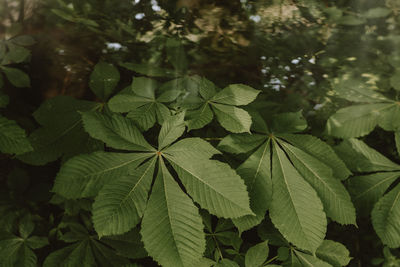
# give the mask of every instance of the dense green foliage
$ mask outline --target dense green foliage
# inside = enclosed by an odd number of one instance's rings
[[[0,267],[77,266],[242,266],[246,267],[273,266],[400,266],[400,4],[396,1],[343,0],[215,1],[171,1],[61,0],[19,1],[5,0],[1,8],[0,39]]]

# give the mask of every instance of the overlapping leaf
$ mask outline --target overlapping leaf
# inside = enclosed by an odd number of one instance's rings
[[[146,249],[153,258],[163,266],[194,266],[200,259],[205,248],[205,239],[203,229],[202,221],[197,209],[190,198],[180,190],[180,188],[166,168],[161,159],[158,173],[143,219],[141,233],[143,237],[143,241]]]
[[[116,265],[121,266],[130,263],[128,259],[117,255],[114,250],[104,244],[94,236],[91,236],[87,230],[82,225],[74,224],[70,231],[64,234],[61,238],[63,241],[71,244],[65,247],[50,253],[46,258],[43,264],[44,267],[63,266],[73,267],[74,266],[99,266],[103,267]]]
[[[22,220],[19,226],[19,237],[13,234],[8,232],[0,232],[0,261],[2,266],[22,266],[33,267],[37,266],[37,257],[33,250],[41,248],[48,245],[48,240],[46,237],[32,236],[31,235],[34,228],[34,224],[30,221]]]
[[[4,153],[13,154],[22,154],[31,151],[33,149],[28,139],[24,130],[14,121],[6,118],[0,115],[0,151]]]
[[[202,207],[219,216],[231,218],[252,214],[249,205],[249,199],[246,187],[238,175],[226,164],[209,158],[220,152],[201,138],[188,138],[175,142],[183,133],[186,128],[183,121],[184,113],[171,116],[163,123],[159,136],[158,152],[151,146],[129,120],[119,115],[109,115],[91,112],[82,113],[86,130],[94,137],[99,139],[111,147],[131,150],[131,153],[100,152],[77,156],[67,161],[62,167],[56,178],[53,191],[67,198],[96,197],[93,207],[93,216],[94,226],[99,236],[120,234],[128,231],[136,225],[144,214],[142,225],[142,234],[146,249],[150,256],[165,266],[183,266],[194,265],[201,260],[204,249],[202,225],[197,208],[192,201],[179,187],[163,162],[162,158],[166,158],[176,171],[178,177],[191,197]],[[152,191],[151,187],[156,159],[160,162],[158,173]],[[160,216],[156,219],[163,225],[154,225],[154,216]],[[160,246],[167,249],[160,251]],[[148,194],[151,190],[151,194],[148,201]],[[147,158],[153,158],[144,163]],[[192,238],[197,238],[194,244]],[[66,247],[66,254],[70,253]],[[156,232],[157,239],[153,238]]]
[[[197,90],[201,98],[195,100],[199,101],[196,109],[193,109],[187,112],[187,124],[189,130],[202,128],[213,120],[213,112],[221,125],[227,130],[234,133],[249,132],[252,121],[250,116],[247,111],[237,107],[238,106],[246,105],[254,101],[259,93],[259,91],[242,84],[232,84],[218,92],[217,91],[215,85],[206,79],[200,79],[197,83]]]
[[[400,126],[400,122],[398,118],[400,114],[400,105],[396,102],[382,95],[371,88],[367,87],[366,83],[356,79],[351,78],[347,79],[342,78],[334,83],[333,86],[339,97],[355,102],[364,103],[340,109],[328,119],[326,127],[327,133],[336,137],[345,138],[350,138],[363,136],[369,133],[378,125],[388,131],[396,131]]]
[[[115,112],[128,113],[127,117],[133,120],[141,130],[147,130],[153,126],[156,121],[161,125],[170,115],[170,110],[164,105],[166,103],[174,101],[180,92],[176,92],[175,90],[170,90],[160,95],[156,96],[156,89],[160,85],[154,80],[144,77],[134,78],[130,89],[124,90],[109,100],[109,105],[110,109]]]
[[[391,247],[400,247],[400,219],[399,221],[400,207],[399,198],[400,187],[397,185],[387,193],[387,191],[390,187],[400,176],[400,166],[385,157],[375,150],[369,147],[362,141],[355,139],[350,139],[341,143],[336,149],[339,155],[345,160],[346,164],[357,172],[363,174],[351,178],[348,183],[348,187],[361,216],[368,216],[371,211],[372,223],[376,232],[381,239],[383,243]]]
[[[226,136],[219,144],[219,148],[232,153],[246,153],[253,151],[250,156],[237,170],[245,181],[249,191],[251,207],[256,216],[247,216],[232,220],[240,231],[247,230],[260,223],[269,208],[271,220],[286,239],[303,249],[315,251],[324,238],[326,227],[326,216],[342,224],[355,224],[355,210],[347,191],[340,181],[347,178],[350,172],[331,148],[319,139],[306,135],[292,134],[262,135],[253,134],[253,136],[242,134]],[[271,151],[270,144],[273,139],[274,147]],[[296,131],[296,129],[284,128],[288,131]],[[272,167],[270,164],[272,158]]]
[[[80,100],[76,100],[70,97],[64,96],[57,96],[55,98],[45,101],[33,115],[38,123],[42,126],[29,135],[29,140],[33,148],[32,152],[21,154],[18,158],[24,162],[34,165],[42,165],[55,160],[61,156],[68,157],[82,153],[86,153],[102,149],[102,144],[94,140],[84,131],[81,116],[78,111],[82,112],[97,109],[100,105],[97,103]]]

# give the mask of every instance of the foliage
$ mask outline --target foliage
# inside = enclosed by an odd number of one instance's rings
[[[240,266],[249,267],[272,266],[397,266],[399,262],[400,234],[400,91],[399,16],[400,6],[397,2],[289,0],[275,1],[185,1],[45,0],[32,4],[6,0],[0,10],[4,19],[0,24],[0,111],[0,266]]]

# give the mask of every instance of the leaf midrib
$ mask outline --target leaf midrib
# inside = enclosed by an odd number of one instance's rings
[[[240,205],[235,202],[232,201],[223,194],[215,189],[215,188],[205,181],[200,177],[196,175],[195,175],[187,169],[185,168],[179,163],[173,160],[174,158],[174,156],[167,156],[167,159],[171,160],[173,163],[177,165],[185,171],[206,185],[219,195],[223,197],[224,200],[234,204],[236,206],[242,209],[246,210],[246,208],[244,208]]]

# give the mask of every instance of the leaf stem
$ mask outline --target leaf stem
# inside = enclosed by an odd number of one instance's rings
[[[216,247],[217,249],[221,259],[223,259],[223,256],[221,251],[219,247],[217,239],[216,240],[215,235],[212,235],[213,238],[216,245]]]
[[[278,256],[277,254],[276,256],[272,258],[264,263],[264,266],[272,262],[279,257]]]
[[[224,138],[214,137],[210,137],[206,138],[202,138],[205,140],[210,141],[218,140],[222,140]]]

